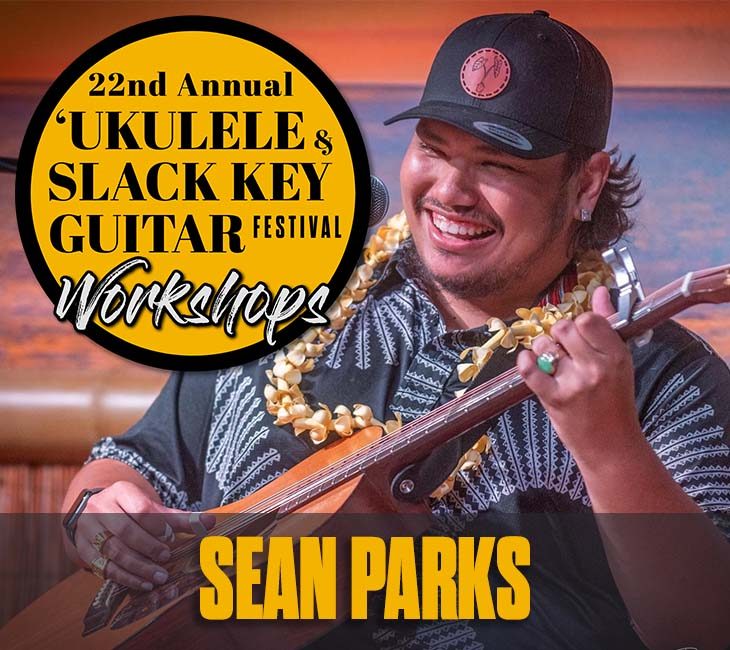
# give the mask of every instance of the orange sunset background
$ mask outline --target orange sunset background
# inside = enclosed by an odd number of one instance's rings
[[[371,2],[367,1],[307,2],[295,1],[268,2],[128,2],[0,2],[0,36],[4,45],[0,80],[53,80],[71,61],[97,41],[129,25],[154,18],[179,14],[203,14],[227,17],[260,26],[291,42],[316,62],[337,83],[421,84],[437,47],[450,30],[464,20],[482,14],[546,9],[555,17],[578,29],[597,45],[608,60],[617,86],[730,87],[730,3],[721,1],[574,0],[570,1],[451,1]]]
[[[0,37],[4,45],[0,79],[0,119],[3,124],[0,155],[16,157],[30,114],[50,82],[73,60],[97,41],[127,26],[153,18],[181,14],[203,14],[227,17],[251,23],[286,39],[314,60],[336,83],[351,103],[390,88],[395,96],[405,87],[413,94],[425,78],[437,46],[456,24],[479,14],[543,9],[581,31],[599,47],[611,66],[616,88],[730,89],[730,2],[559,1],[555,2],[441,2],[127,2],[0,2]],[[50,303],[30,271],[20,245],[14,220],[13,177],[4,173],[0,177],[0,270],[5,281],[0,299],[0,366],[7,369],[48,367],[110,370],[135,367],[74,332],[70,324],[55,321]],[[680,319],[707,338],[726,360],[730,359],[730,334],[725,326],[730,310],[724,306],[701,312],[689,312]],[[672,240],[683,243],[682,259],[671,260],[683,272],[701,265],[692,258],[695,238],[709,236],[730,261],[725,223],[713,207],[703,206],[715,219],[704,230],[671,233]],[[371,146],[371,164],[378,174],[385,165],[394,197],[391,208],[397,208],[397,149],[393,149],[390,163],[383,163]],[[671,279],[657,273],[669,263],[657,252],[645,273],[651,281],[654,268],[661,283]],[[381,114],[362,125],[366,136],[383,132],[380,122],[391,113]],[[409,95],[401,104],[392,104],[399,110],[413,102]],[[659,284],[645,281],[651,290]],[[153,372],[136,365],[140,372]]]

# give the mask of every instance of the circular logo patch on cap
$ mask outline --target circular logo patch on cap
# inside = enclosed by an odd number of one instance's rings
[[[467,58],[462,66],[460,74],[461,85],[468,94],[479,99],[488,99],[499,95],[506,87],[510,78],[510,65],[504,54],[494,48],[483,48],[474,52]]]

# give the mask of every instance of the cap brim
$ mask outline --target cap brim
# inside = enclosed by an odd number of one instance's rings
[[[427,101],[386,120],[383,124],[388,125],[401,120],[425,118],[439,120],[461,129],[488,143],[498,149],[519,157],[529,159],[546,158],[564,152],[570,148],[571,144],[552,135],[498,114],[487,112],[480,108],[445,102]]]

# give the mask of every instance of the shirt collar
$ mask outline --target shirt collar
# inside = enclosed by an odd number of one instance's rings
[[[414,244],[410,238],[404,241],[385,264],[377,284],[378,287],[384,289],[400,282],[410,282],[422,295],[425,300],[433,304],[431,299],[422,283],[414,274],[408,261],[406,253]],[[544,298],[540,301],[543,305],[547,298],[554,304],[562,297],[564,292],[571,290],[573,285],[577,283],[575,263],[571,262],[556,279],[551,282],[540,295]],[[442,315],[438,313],[441,320],[441,331],[445,333],[451,333],[455,335],[466,334],[468,339],[471,334],[487,335],[488,331],[486,323],[471,329],[457,330],[446,330]],[[515,315],[504,321],[507,325],[517,320],[519,316]]]

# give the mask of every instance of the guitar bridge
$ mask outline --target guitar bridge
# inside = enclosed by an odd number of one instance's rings
[[[88,609],[83,620],[84,628],[81,636],[86,636],[105,627],[109,622],[120,605],[126,596],[128,592],[127,588],[110,580],[106,580],[103,584],[101,588],[97,593]]]
[[[141,592],[135,593],[127,604],[112,621],[111,628],[116,629],[126,626],[166,606],[185,594],[205,583],[205,579],[201,571],[197,570],[187,573],[183,572],[174,576],[164,585],[156,588],[150,592]]]

